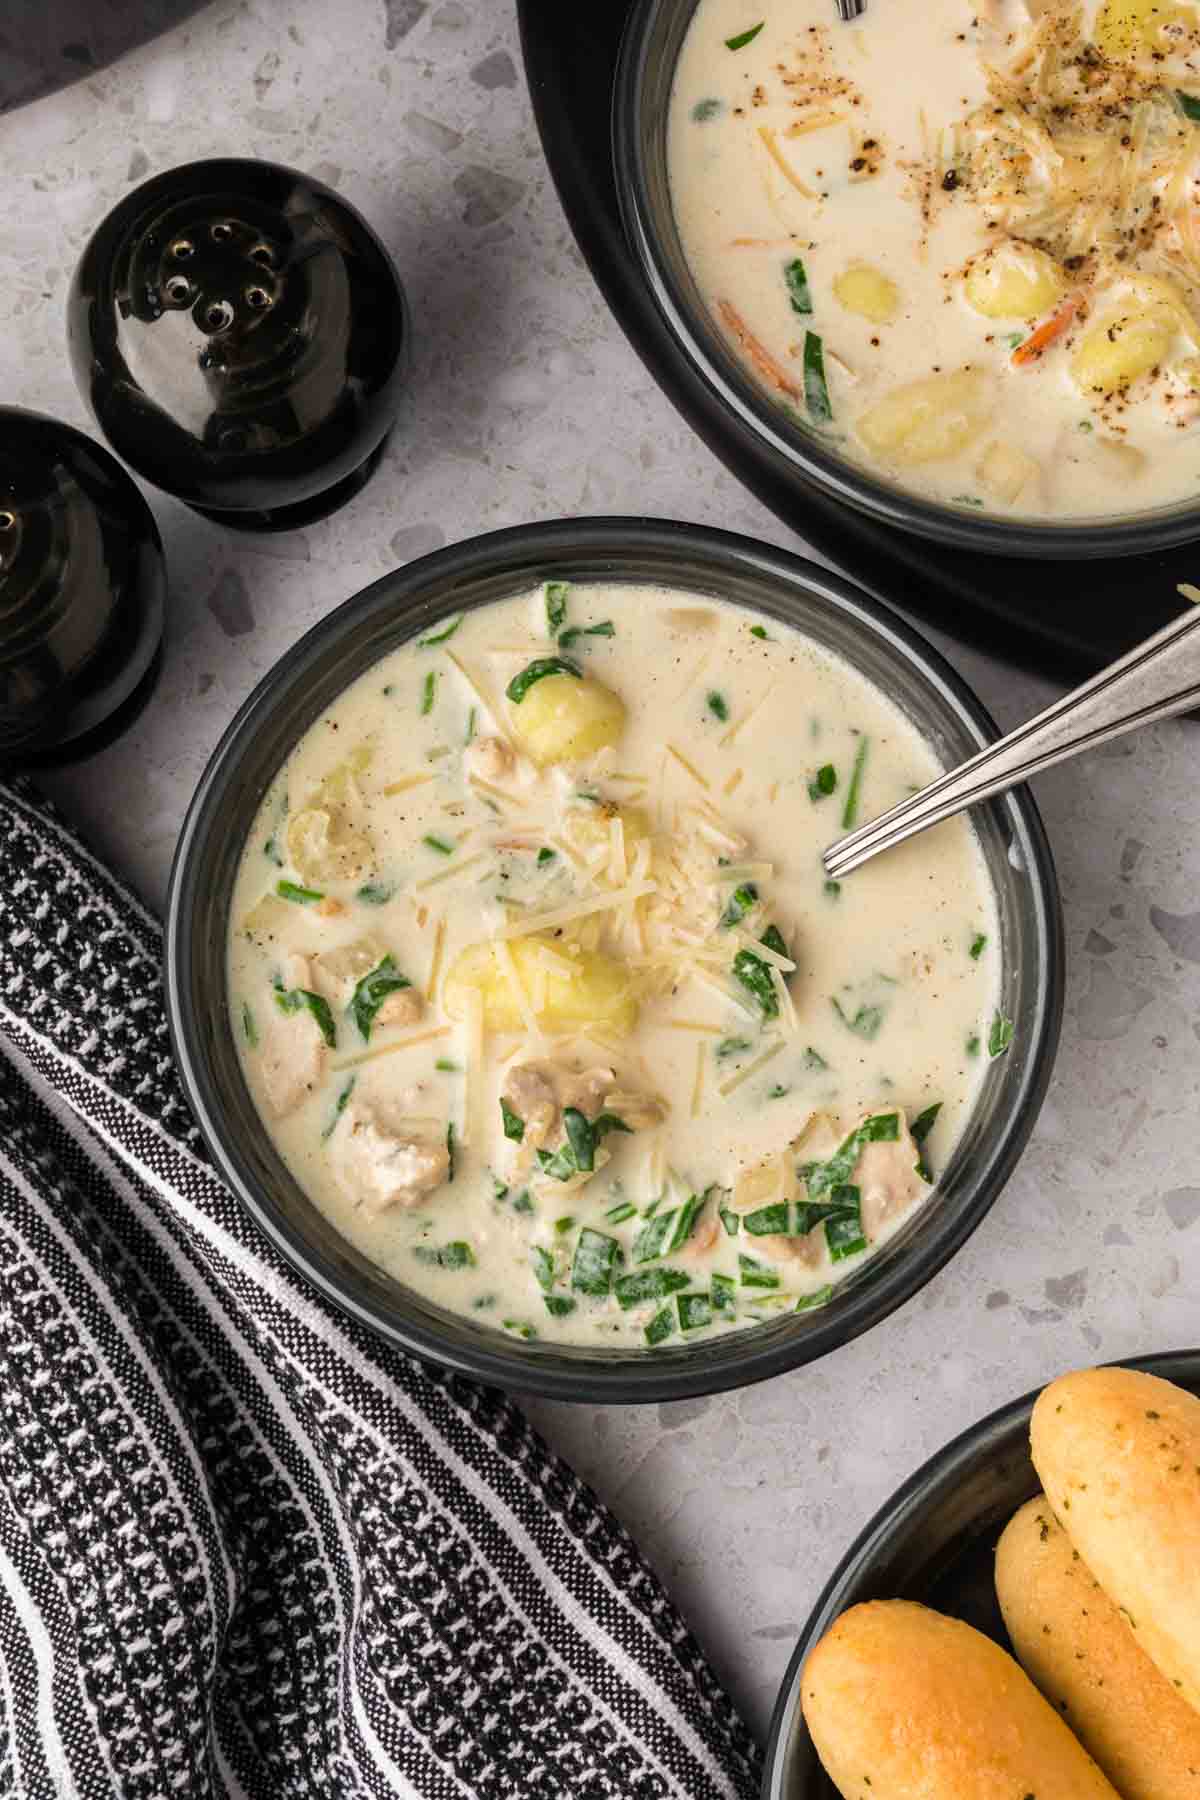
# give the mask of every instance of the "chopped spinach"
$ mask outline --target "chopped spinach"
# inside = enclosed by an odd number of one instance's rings
[[[806,331],[803,354],[803,371],[805,399],[809,416],[815,423],[828,423],[833,419],[833,414],[824,367],[823,343],[821,337],[811,331]]]
[[[426,716],[430,714],[435,702],[437,686],[437,671],[431,670],[426,673],[422,685],[420,706],[419,711],[421,716]]]
[[[801,1298],[796,1303],[795,1311],[801,1312],[823,1307],[833,1296],[834,1288],[830,1285],[826,1285]]]
[[[463,619],[464,614],[458,613],[442,624],[438,630],[418,639],[418,647],[433,647],[446,642],[458,631]]]
[[[723,102],[719,99],[711,97],[700,100],[694,105],[690,115],[693,122],[702,123],[708,122],[720,114],[723,109]]]
[[[780,1276],[776,1272],[765,1267],[755,1259],[740,1253],[738,1258],[740,1282],[741,1286],[763,1289],[774,1289],[780,1286]]]
[[[604,1215],[606,1221],[612,1224],[622,1223],[636,1215],[636,1207],[627,1201],[621,1201],[606,1211]]]
[[[765,1206],[743,1216],[742,1222],[748,1235],[772,1235],[787,1234],[790,1229],[790,1206],[786,1200]]]
[[[973,937],[969,950],[970,957],[974,960],[978,960],[986,947],[988,942],[987,934],[980,932]]]
[[[616,1239],[586,1227],[581,1230],[575,1253],[571,1274],[571,1289],[595,1297],[606,1297],[611,1290],[614,1272],[622,1260],[621,1247]]]
[[[330,1007],[323,997],[306,989],[298,988],[286,990],[279,983],[275,989],[276,1002],[280,1010],[286,1014],[292,1014],[304,1009],[308,1010],[318,1026],[326,1046],[332,1049],[336,1047],[336,1029]]]
[[[823,890],[826,896],[831,899],[837,899],[841,893],[841,882],[831,879],[826,879],[823,885]]]
[[[706,704],[709,711],[721,723],[727,722],[729,714],[727,702],[722,694],[717,690],[710,690],[706,697]]]
[[[976,1033],[972,1033],[966,1041],[966,1052],[968,1056],[973,1058],[978,1055],[980,1048],[980,1036]]]
[[[670,1306],[665,1306],[657,1312],[645,1329],[645,1339],[648,1346],[655,1347],[671,1335],[674,1329],[674,1315]]]
[[[749,628],[750,634],[763,641],[773,641],[764,627],[760,625],[754,625]]]
[[[530,1323],[510,1318],[502,1321],[503,1328],[524,1341],[534,1340],[538,1335],[536,1330]]]
[[[884,1008],[879,1005],[860,1005],[852,1017],[845,1011],[837,997],[832,997],[831,1004],[842,1023],[853,1033],[870,1041],[876,1037],[881,1027],[884,1016]]]
[[[822,1072],[828,1070],[830,1064],[813,1047],[809,1046],[804,1053],[803,1065],[806,1071],[815,1072]]]
[[[326,897],[323,891],[301,886],[285,879],[280,879],[276,885],[276,895],[282,899],[301,905],[313,905],[323,901]]]
[[[717,1061],[725,1061],[731,1057],[748,1051],[751,1047],[750,1041],[740,1037],[732,1037],[721,1040],[715,1047],[714,1054]]]
[[[1200,99],[1176,89],[1176,98],[1185,116],[1192,121],[1200,121]]]
[[[569,584],[562,582],[546,582],[544,590],[544,599],[548,628],[551,636],[556,636],[565,621],[568,602]]]
[[[567,1140],[554,1154],[538,1149],[537,1154],[542,1170],[556,1179],[565,1181],[578,1172],[591,1172],[595,1166],[595,1150],[605,1136],[614,1131],[628,1133],[632,1129],[615,1114],[602,1113],[592,1122],[576,1108],[566,1108],[562,1117]]]
[[[617,1278],[612,1289],[622,1310],[626,1310],[649,1301],[665,1298],[691,1286],[691,1277],[682,1271],[660,1266],[655,1268],[640,1270]]]
[[[927,1108],[911,1123],[910,1134],[920,1149],[916,1165],[917,1171],[926,1182],[932,1182],[933,1177],[924,1153],[923,1146],[936,1121],[942,1107],[942,1102],[938,1101]]]
[[[369,1041],[376,1017],[385,999],[391,994],[409,988],[412,984],[397,968],[390,953],[385,955],[378,965],[358,982],[347,1010],[353,1018],[364,1041]]]
[[[900,1138],[900,1116],[897,1111],[870,1116],[845,1139],[834,1154],[824,1162],[815,1162],[800,1166],[798,1172],[805,1184],[809,1202],[815,1201],[848,1182],[863,1148],[871,1142],[895,1142]]]
[[[612,621],[604,621],[590,626],[573,626],[562,631],[557,639],[559,649],[566,650],[580,637],[600,637],[611,638],[615,636],[615,628]]]
[[[757,1001],[766,1021],[779,1016],[779,1002],[770,967],[764,959],[747,949],[741,949],[734,958],[733,974],[740,983]],[[772,923],[761,936],[760,941],[778,955],[789,956],[787,946],[776,926]]]
[[[466,732],[463,745],[468,746],[473,742],[476,731],[477,708],[473,706],[468,712]]]
[[[710,1298],[714,1313],[723,1313],[732,1315],[736,1310],[736,1301],[735,1297],[736,1283],[732,1277],[715,1271],[711,1278]]]
[[[870,739],[863,735],[860,739],[842,813],[842,828],[849,831],[856,823],[860,800],[863,777],[870,744]]]
[[[546,676],[566,674],[582,680],[582,670],[566,658],[552,656],[535,659],[510,681],[505,691],[508,699],[514,704],[521,704],[532,685]]]
[[[737,51],[751,43],[760,33],[765,23],[765,19],[743,32],[725,40],[726,48],[732,51]]]
[[[835,767],[830,763],[821,767],[808,785],[808,796],[814,804],[835,793],[837,785],[837,776]]]
[[[243,1034],[247,1043],[253,1048],[258,1046],[258,1033],[253,1013],[248,1002],[243,1002],[241,1013]]]
[[[505,1099],[501,1096],[500,1105],[502,1117],[503,1133],[506,1139],[516,1142],[523,1141],[525,1126],[523,1119],[510,1108]]]
[[[449,1121],[446,1128],[445,1143],[447,1154],[447,1181],[453,1184],[456,1174],[456,1153],[455,1130],[453,1121]]]
[[[449,857],[454,854],[455,846],[434,834],[425,834],[422,840],[426,847],[441,855]]]
[[[375,882],[367,882],[356,891],[356,899],[365,904],[373,906],[382,906],[391,900],[396,890],[394,884]]]
[[[676,1301],[680,1326],[684,1332],[704,1328],[712,1323],[712,1308],[709,1296],[703,1293],[681,1294],[677,1296]]]
[[[811,315],[813,311],[811,295],[805,265],[801,259],[795,258],[784,266],[784,278],[788,290],[792,312],[801,315]]]
[[[730,895],[718,924],[723,929],[728,929],[738,924],[758,902],[758,889],[751,883],[745,883],[736,887]]]
[[[548,1290],[553,1286],[556,1274],[554,1257],[543,1246],[534,1246],[531,1251],[531,1260],[536,1280],[543,1289]]]
[[[557,853],[554,850],[547,847],[543,847],[539,849],[536,860],[538,867],[543,867],[556,860]]]
[[[566,1317],[576,1310],[577,1302],[569,1296],[560,1296],[545,1294],[543,1298],[548,1313],[554,1317]]]
[[[718,1212],[723,1228],[728,1236],[736,1236],[740,1229],[741,1221],[740,1216],[725,1204],[721,1204],[718,1208]]]
[[[448,1058],[437,1058],[434,1067],[437,1072],[452,1073],[462,1073],[461,1065]]]
[[[459,1240],[438,1248],[418,1245],[413,1248],[413,1255],[417,1260],[427,1265],[449,1268],[477,1267],[475,1255],[469,1243]]]
[[[332,1113],[321,1134],[322,1140],[327,1140],[333,1133],[350,1097],[356,1082],[356,1075],[351,1075],[340,1091],[335,1101]]]
[[[854,1184],[841,1183],[828,1190],[828,1198],[821,1202],[797,1202],[797,1228],[804,1236],[824,1223],[827,1245],[831,1260],[840,1260],[865,1248],[861,1224],[861,1189]]]
[[[988,1051],[990,1057],[995,1058],[1006,1052],[1012,1043],[1014,1032],[1013,1022],[997,1008],[988,1035]]]

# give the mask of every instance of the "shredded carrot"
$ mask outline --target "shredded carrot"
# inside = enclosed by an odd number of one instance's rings
[[[776,387],[789,398],[797,402],[803,399],[802,391],[747,328],[740,315],[728,300],[717,301],[717,311],[722,321],[762,378]]]
[[[1072,322],[1083,301],[1082,291],[1068,296],[1056,312],[1033,331],[1013,352],[1011,361],[1014,367],[1021,367],[1040,357],[1048,347],[1064,334]]]

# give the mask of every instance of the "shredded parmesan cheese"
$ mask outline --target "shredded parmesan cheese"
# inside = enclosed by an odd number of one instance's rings
[[[430,1029],[330,1065],[335,1073],[356,1068],[370,1062],[414,1047],[421,1044],[449,1036],[452,1029],[449,1025]]]
[[[757,1058],[719,1085],[718,1091],[722,1097],[726,1097],[757,1073],[778,1055],[785,1047],[785,1041],[780,1037]]]
[[[432,1004],[435,998],[444,949],[446,927],[445,918],[438,921],[425,993],[427,1001]]]
[[[818,196],[793,171],[777,144],[774,131],[768,127],[758,127],[758,135],[771,159],[789,184],[808,200],[815,201]]]
[[[514,922],[504,925],[497,935],[505,939],[517,938],[555,928],[595,914],[618,908],[628,901],[656,891],[656,882],[648,881],[639,886],[632,884],[623,889],[614,890],[600,896],[565,905],[551,911],[534,915],[523,921]]]
[[[384,797],[393,797],[416,787],[427,783],[435,779],[434,773],[429,772],[408,775],[384,787],[382,791]]]
[[[707,1059],[707,1046],[701,1042],[697,1047],[695,1074],[691,1100],[691,1116],[695,1118],[699,1117]]]
[[[431,876],[427,877],[415,884],[417,890],[424,890],[465,873],[469,869],[478,865],[489,853],[481,850],[462,860],[453,863],[448,867]]]

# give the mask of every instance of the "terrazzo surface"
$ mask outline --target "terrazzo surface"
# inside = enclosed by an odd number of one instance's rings
[[[195,157],[235,153],[293,162],[329,182],[367,213],[395,255],[412,299],[417,353],[405,415],[374,483],[335,518],[287,537],[234,537],[155,495],[172,576],[169,657],[158,694],[134,731],[98,759],[47,779],[48,789],[152,903],[160,904],[182,811],[215,740],[253,684],[309,625],[374,577],[440,545],[496,526],[578,512],[642,512],[714,523],[797,549],[798,540],[748,496],[682,425],[618,332],[574,248],[536,140],[510,7],[495,0],[274,0],[217,2],[122,61],[0,119],[6,202],[0,241],[0,372],[4,397],[88,426],[65,359],[62,311],[68,279],[91,225],[144,175]],[[1065,1027],[1055,1081],[1030,1149],[990,1217],[955,1262],[892,1320],[820,1365],[742,1393],[635,1411],[530,1403],[538,1424],[623,1517],[672,1588],[748,1716],[761,1732],[799,1624],[840,1554],[890,1490],[952,1434],[1067,1365],[1184,1345],[1196,1337],[1196,1275],[1200,1260],[1200,839],[1195,726],[1175,722],[1051,774],[1037,786],[1062,878],[1070,959]],[[1049,688],[947,640],[943,647],[1006,726],[1045,700]]]

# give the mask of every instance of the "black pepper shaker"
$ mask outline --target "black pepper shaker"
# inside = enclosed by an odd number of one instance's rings
[[[70,759],[96,750],[131,722],[152,692],[159,671],[166,584],[162,547],[152,514],[134,482],[111,454],[75,429],[39,413],[4,406],[0,410],[0,766],[10,768]]]
[[[152,178],[123,199],[94,232],[75,274],[68,304],[68,335],[76,380],[107,439],[137,473],[223,524],[258,530],[286,529],[323,517],[356,494],[377,466],[401,401],[408,335],[405,297],[389,253],[362,217],[330,188],[294,170],[259,160],[223,159],[192,163]]]

